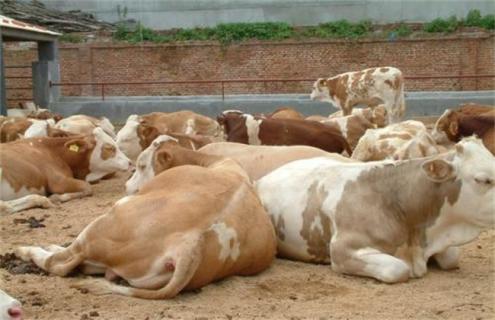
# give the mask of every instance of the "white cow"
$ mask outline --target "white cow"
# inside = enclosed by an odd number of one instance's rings
[[[331,263],[331,268],[337,272],[372,277],[384,282],[392,283],[405,281],[410,277],[421,277],[427,272],[427,260],[433,257],[444,270],[458,265],[459,246],[474,240],[483,228],[495,226],[495,210],[493,204],[495,197],[495,158],[477,138],[467,138],[457,144],[455,150],[439,156],[405,161],[381,161],[365,163],[345,163],[325,158],[316,158],[292,162],[268,174],[256,183],[256,189],[275,226],[278,238],[278,255],[292,259],[311,262]]]

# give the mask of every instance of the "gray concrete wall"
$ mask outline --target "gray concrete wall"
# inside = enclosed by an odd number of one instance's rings
[[[142,114],[155,111],[170,112],[187,109],[215,118],[221,111],[229,109],[238,109],[250,113],[264,113],[272,111],[281,106],[292,106],[306,115],[320,114],[325,116],[337,110],[328,103],[323,103],[311,101],[309,95],[291,94],[289,95],[239,95],[227,96],[223,102],[221,96],[189,96],[139,97],[108,97],[102,102],[100,98],[78,97],[69,98],[65,97],[52,104],[50,109],[65,116],[76,114],[84,114],[96,116],[107,116],[112,122],[123,123],[130,114]],[[485,91],[467,92],[410,92],[406,94],[406,103],[407,107],[406,118],[410,118],[414,116],[420,116],[441,115],[446,108],[457,106],[462,103],[474,102],[482,104],[495,105],[495,91]]]
[[[232,22],[254,22],[283,21],[295,25],[315,25],[319,23],[344,19],[355,21],[369,19],[379,23],[385,23],[402,21],[415,22],[429,21],[439,17],[447,17],[454,15],[464,18],[470,9],[478,9],[484,14],[495,13],[495,1],[489,0],[210,0],[99,0],[86,0],[82,1],[66,0],[41,0],[46,6],[62,10],[81,10],[92,13],[99,19],[111,22],[119,21],[117,6],[128,9],[127,17],[140,21],[146,26],[156,29],[184,28],[214,26],[219,23]]]

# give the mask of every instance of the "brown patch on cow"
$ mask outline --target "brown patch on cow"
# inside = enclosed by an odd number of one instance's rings
[[[382,72],[385,73],[389,71],[389,68],[383,67],[379,69],[381,73]]]
[[[318,262],[328,262],[330,258],[331,223],[330,218],[322,211],[321,207],[326,194],[322,186],[318,188],[316,181],[310,187],[308,191],[308,196],[307,205],[302,215],[303,217],[303,225],[300,234],[306,241],[308,248],[308,254],[314,257],[314,260]],[[319,216],[321,228],[313,227],[314,223]]]
[[[272,216],[270,216],[270,218],[274,227],[277,238],[284,242],[285,238],[285,221],[282,215],[279,215],[277,221],[274,220],[276,219]]]
[[[327,79],[326,83],[327,89],[328,87],[329,94],[332,99],[334,99],[337,93],[337,88],[340,77],[334,77],[332,78]]]
[[[112,145],[108,143],[104,143],[102,146],[102,150],[101,155],[102,160],[106,160],[110,158],[115,157],[116,153],[117,150],[116,150],[115,146]]]
[[[339,78],[339,79],[336,84],[336,89],[335,87],[334,92],[335,94],[331,97],[336,97],[339,99],[341,106],[345,106],[347,101],[348,96],[347,89],[347,84],[349,76],[347,74],[345,75]]]

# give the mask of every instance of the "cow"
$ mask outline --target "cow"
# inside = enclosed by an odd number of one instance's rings
[[[20,302],[7,294],[7,293],[0,289],[0,320],[22,320],[22,315],[23,315]]]
[[[209,138],[214,139],[221,136],[221,129],[216,121],[205,116],[190,111],[187,110],[170,113],[155,112],[141,116],[135,115],[129,116],[124,127],[117,133],[117,144],[128,157],[134,162],[140,153],[160,134],[187,134],[193,138],[195,147],[208,143]],[[206,136],[205,140],[201,136]]]
[[[345,163],[325,158],[317,158],[294,161],[275,170],[256,182],[256,189],[276,228],[279,256],[306,262],[329,263],[335,272],[369,277],[388,283],[404,282],[410,277],[422,277],[427,271],[427,263],[430,258],[435,259],[441,268],[448,269],[458,267],[459,246],[474,240],[483,228],[495,226],[495,214],[493,203],[495,196],[495,158],[477,138],[466,138],[457,144],[454,150],[439,156],[402,161],[389,160],[365,163]]]
[[[91,195],[91,189],[90,182],[95,182],[107,175],[119,171],[126,171],[129,167],[130,161],[118,148],[112,138],[105,133],[101,128],[95,128],[91,135],[54,138],[47,137],[25,139],[3,144],[0,150],[0,212],[12,213],[38,206],[46,208],[52,207],[54,202],[63,202]]]
[[[372,109],[371,108],[361,109],[357,112],[353,112],[350,116],[330,117],[320,122],[337,130],[344,136],[352,149],[355,148],[359,140],[365,133],[367,129],[372,129],[385,127],[388,121],[386,114],[386,110],[383,106],[379,106]]]
[[[108,118],[104,117],[98,118],[86,115],[74,115],[69,117],[62,119],[56,123],[55,128],[63,130],[67,132],[78,134],[90,134],[94,128],[98,127],[102,128],[105,133],[107,133],[110,137],[115,138],[115,131],[114,127]]]
[[[223,126],[227,141],[243,143],[253,145],[304,145],[316,147],[326,151],[340,153],[346,150],[350,156],[352,152],[348,143],[338,130],[313,121],[290,119],[265,119],[242,113],[241,111],[227,110],[217,117],[217,121]]]
[[[344,115],[350,115],[354,106],[360,104],[364,104],[370,107],[381,105],[385,106],[390,123],[399,122],[405,113],[404,84],[402,72],[398,69],[393,67],[378,67],[376,68],[370,68],[359,71],[349,72],[343,73],[330,78],[320,78],[315,81],[310,97],[312,100],[328,102],[341,109]]]
[[[85,274],[105,274],[107,279],[125,279],[131,287],[113,283],[103,278],[95,278],[75,283],[74,287],[98,294],[108,294],[113,293],[147,299],[165,299],[172,298],[182,291],[200,288],[214,281],[233,275],[254,275],[268,268],[274,258],[276,245],[275,233],[270,221],[245,173],[235,161],[221,157],[204,155],[200,165],[184,165],[167,170],[151,180],[135,195],[125,197],[116,202],[109,212],[90,223],[67,248],[52,245],[46,248],[27,246],[17,248],[14,253],[23,260],[32,261],[41,268],[55,275],[64,276],[79,266]],[[164,153],[161,164],[168,167],[173,165]]]
[[[444,152],[446,149],[441,146],[437,145],[433,139],[429,134],[425,126],[422,122],[411,120],[393,124],[384,128],[372,129],[368,129],[365,133],[359,140],[356,147],[353,151],[352,158],[361,161],[374,161],[388,159],[402,160],[430,156]]]
[[[164,170],[161,164],[162,154],[166,152],[170,162],[176,165],[183,163],[200,163],[205,154],[226,157],[235,160],[245,171],[251,181],[255,181],[280,166],[291,161],[307,158],[324,156],[329,157],[343,161],[353,161],[340,155],[326,152],[320,149],[306,146],[255,146],[237,143],[225,142],[219,142],[206,145],[197,151],[188,150],[180,146],[175,138],[165,135],[161,135],[155,139],[151,145],[140,154],[136,162],[136,169],[132,176],[126,183],[126,190],[127,194],[133,194],[138,191],[141,186]]]
[[[303,120],[305,117],[299,112],[293,108],[291,107],[279,107],[274,111],[270,113],[265,116],[266,118],[277,119],[296,119]]]
[[[466,104],[455,110],[447,109],[438,119],[432,131],[432,135],[437,143],[447,145],[457,142],[463,137],[476,135],[482,139],[486,147],[495,155],[495,107],[482,105]]]

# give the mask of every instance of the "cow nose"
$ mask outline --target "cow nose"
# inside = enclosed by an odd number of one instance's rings
[[[12,318],[10,319],[21,320],[22,318],[22,310],[20,307],[16,306],[17,307],[12,307],[8,309],[8,315]]]

